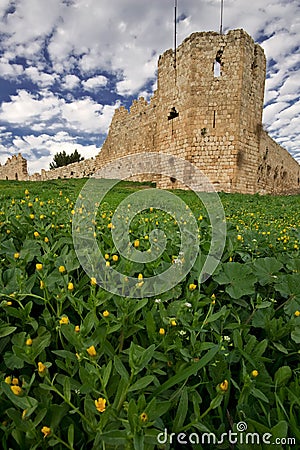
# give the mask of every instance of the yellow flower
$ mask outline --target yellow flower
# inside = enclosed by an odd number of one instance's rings
[[[140,273],[139,272],[138,279],[139,280],[143,280],[143,275]]]
[[[296,310],[294,314],[297,318],[298,317],[300,316],[300,311],[298,310],[297,311]]]
[[[220,382],[219,387],[221,391],[226,392],[228,390],[229,384],[227,380],[225,379],[221,384]]]
[[[30,214],[29,216],[31,220],[32,218],[32,221],[35,217],[34,214]]]
[[[189,285],[189,290],[192,291],[196,289],[198,287],[194,284],[192,283],[190,284]]]
[[[21,387],[16,385],[12,385],[11,388],[12,392],[16,395],[20,395],[22,392],[22,391]]]
[[[104,312],[103,310],[103,317],[108,317],[109,315],[109,311],[107,311],[107,308]]]
[[[78,325],[76,325],[74,330],[77,334],[80,330],[80,326]]]
[[[177,324],[176,320],[171,320],[171,326],[177,326]]]
[[[68,324],[69,322],[69,320],[67,316],[63,316],[60,320],[59,322],[61,325],[64,324]]]
[[[12,304],[12,302],[11,301],[7,301],[6,304],[6,306],[11,306]]]
[[[29,192],[27,188],[24,193],[26,194],[24,195],[29,195]]]
[[[87,350],[88,354],[91,356],[96,356],[97,353],[95,348],[93,344],[92,346],[90,346]]]
[[[40,236],[39,234],[40,233],[36,231],[35,230],[34,235],[36,238]]]
[[[15,385],[19,385],[19,381],[18,378],[14,377],[11,382],[11,384]]]
[[[98,412],[103,413],[105,411],[106,407],[106,402],[105,398],[99,397],[98,400],[95,400],[95,404],[97,411],[100,411]]]
[[[45,237],[44,240],[47,244],[49,241],[48,237]]]
[[[251,373],[251,374],[255,379],[258,375],[259,373],[257,370],[253,370]]]
[[[38,372],[40,375],[44,375],[46,373],[47,369],[47,368],[42,362],[38,362]]]
[[[97,281],[96,278],[92,277],[90,281],[90,282],[92,286],[96,286],[97,285]]]
[[[141,421],[146,422],[148,420],[148,416],[144,411],[140,416]]]
[[[60,273],[64,273],[66,270],[64,266],[62,265],[58,267],[60,268],[58,269]]]
[[[27,409],[25,409],[24,411],[23,409],[22,416],[23,421],[24,420],[26,416],[27,412]]]
[[[117,262],[119,258],[118,255],[113,255],[112,258],[114,262]]]
[[[110,267],[110,262],[108,261],[106,261],[106,267]]]
[[[104,257],[107,261],[108,260],[110,256],[108,256],[110,255],[106,253]]]
[[[20,257],[20,253],[15,253],[14,256],[15,259],[18,259]]]
[[[31,346],[33,341],[31,340],[33,339],[29,338],[26,340],[26,344],[27,346]]]
[[[37,263],[36,266],[36,270],[41,271],[43,269],[43,265],[41,263]]]
[[[113,224],[111,223],[110,223],[106,226],[110,229],[114,228],[113,227]]]
[[[10,384],[11,384],[12,379],[10,378],[12,377],[8,376],[4,379],[5,383]]]
[[[71,211],[72,216],[73,215],[75,215],[75,210],[73,208]]]
[[[242,241],[243,239],[241,235],[237,235],[237,239],[238,241]]]
[[[134,241],[134,246],[135,248],[139,247],[140,243],[138,239]]]
[[[165,329],[164,328],[160,328],[159,330],[159,334],[161,335],[165,335]]]
[[[45,284],[44,281],[40,280],[40,289],[44,289],[45,288]]]
[[[71,282],[69,282],[68,285],[68,289],[69,291],[73,291],[74,287],[73,283]]]
[[[41,430],[41,431],[44,435],[44,438],[48,437],[51,433],[51,429],[49,427],[45,426],[43,426]]]
[[[7,234],[10,234],[11,232],[8,228],[6,231]]]

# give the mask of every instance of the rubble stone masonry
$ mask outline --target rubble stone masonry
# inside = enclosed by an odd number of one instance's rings
[[[158,63],[158,84],[157,89],[149,103],[142,98],[133,102],[129,111],[123,107],[116,110],[110,126],[107,138],[100,152],[95,158],[31,176],[30,180],[90,176],[108,162],[126,155],[144,152],[160,152],[183,158],[191,162],[207,176],[217,191],[249,193],[262,193],[283,194],[300,193],[300,166],[287,151],[270,138],[262,126],[262,117],[266,68],[266,62],[263,50],[244,30],[230,30],[225,36],[215,32],[204,32],[192,33],[176,50],[176,64],[174,64],[174,52],[170,49],[160,56]],[[183,187],[181,183],[170,177],[150,176],[160,188],[172,188]],[[14,170],[9,170],[9,177],[15,178]],[[0,169],[0,178],[3,178],[3,165]],[[23,179],[21,173],[16,172],[19,179]],[[138,179],[149,180],[149,175]],[[167,164],[172,164],[171,158]]]

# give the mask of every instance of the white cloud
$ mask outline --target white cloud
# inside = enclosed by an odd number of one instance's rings
[[[6,79],[11,77],[16,78],[23,73],[23,66],[19,64],[13,64],[6,58],[1,56],[0,61],[0,76]]]
[[[49,168],[49,165],[53,160],[54,155],[58,152],[64,151],[68,154],[72,153],[77,149],[80,154],[86,159],[96,156],[99,152],[101,150],[94,145],[83,145],[77,142],[79,138],[76,136],[72,136],[65,132],[60,132],[53,136],[48,134],[42,134],[38,136],[32,135],[26,135],[22,137],[15,137],[11,146],[2,153],[2,149],[0,144],[0,162],[5,163],[8,157],[21,152],[24,157],[28,160],[28,170],[30,174],[38,172],[43,168]]]
[[[61,87],[66,90],[71,90],[77,87],[80,83],[80,79],[78,76],[71,74],[65,76],[62,83],[61,82]]]
[[[3,103],[0,109],[0,120],[7,123],[19,125],[21,127],[30,127],[36,131],[43,131],[42,127],[45,123],[45,128],[54,130],[61,128],[83,133],[102,134],[106,133],[113,115],[115,109],[119,106],[119,101],[112,105],[104,105],[99,104],[88,97],[79,100],[67,101],[59,97],[48,91],[41,91],[40,96],[34,95],[25,90],[20,90],[17,95],[11,97],[11,101]]]
[[[31,79],[32,82],[37,84],[38,86],[42,88],[49,87],[54,84],[55,80],[57,79],[57,75],[43,72],[41,72],[35,67],[32,67],[32,66],[25,69],[24,73],[27,77]]]
[[[107,85],[108,81],[107,77],[100,75],[87,79],[86,81],[82,81],[82,85],[85,90],[88,91],[93,91],[97,90],[102,87],[104,87]]]

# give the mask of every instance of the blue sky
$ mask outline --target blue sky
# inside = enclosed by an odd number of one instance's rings
[[[27,160],[30,173],[37,172],[42,168],[48,169],[55,153],[64,150],[69,154],[76,149],[87,159],[99,153],[115,109],[121,105],[129,106],[134,98],[141,96],[149,99],[156,87],[156,70],[159,55],[173,46],[173,28],[174,0],[51,0],[0,0],[0,163],[4,163],[9,156],[21,152]],[[224,0],[224,31],[242,27],[264,48],[268,62],[263,122],[270,135],[300,162],[300,103],[299,99],[300,81],[300,5],[298,0]],[[220,22],[220,0],[178,0],[178,44],[194,31],[219,31]]]

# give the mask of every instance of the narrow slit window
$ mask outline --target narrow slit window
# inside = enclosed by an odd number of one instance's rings
[[[220,77],[222,74],[222,57],[223,51],[221,50],[219,50],[216,55],[216,57],[214,63],[213,69],[214,73],[214,77]]]
[[[219,62],[216,60],[215,59],[214,66],[214,77],[220,77],[221,75],[221,66],[220,62]]]
[[[214,109],[213,114],[213,128],[215,128],[216,124],[216,112]]]

